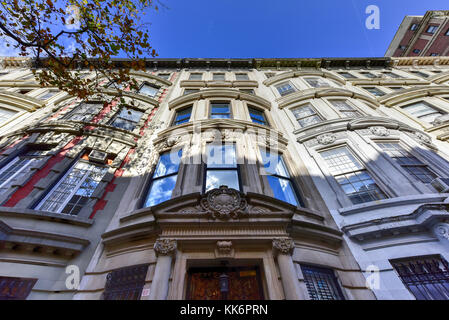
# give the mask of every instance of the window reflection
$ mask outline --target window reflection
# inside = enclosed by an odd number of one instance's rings
[[[238,167],[236,159],[236,152],[234,144],[223,145],[219,144],[207,144],[206,180],[205,189],[206,192],[212,189],[225,185],[230,188],[240,190]]]
[[[150,207],[166,201],[170,199],[176,184],[182,153],[182,149],[181,149],[163,153],[160,157],[152,178],[151,186],[147,198],[143,207]]]
[[[283,159],[281,155],[261,149],[260,151],[262,158],[262,163],[266,173],[268,182],[273,192],[275,198],[289,203],[298,207],[299,203],[291,179],[286,167]]]

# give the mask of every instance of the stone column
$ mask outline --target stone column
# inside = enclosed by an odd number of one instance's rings
[[[273,240],[273,250],[277,256],[277,260],[281,275],[282,284],[284,289],[285,297],[288,300],[300,300],[302,296],[301,290],[300,288],[296,270],[291,256],[293,252],[294,246],[293,240],[290,238],[278,238]]]
[[[158,239],[154,245],[154,249],[156,253],[157,257],[157,261],[153,278],[150,290],[149,300],[165,300],[167,297],[169,284],[169,280],[173,255],[176,253],[177,245],[176,240],[172,239]]]

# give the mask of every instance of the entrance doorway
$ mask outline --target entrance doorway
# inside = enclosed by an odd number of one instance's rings
[[[258,265],[253,267],[222,267],[200,268],[190,268],[188,272],[188,281],[186,298],[190,300],[264,300],[260,271]]]

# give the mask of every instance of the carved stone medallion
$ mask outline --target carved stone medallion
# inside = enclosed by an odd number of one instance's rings
[[[374,127],[370,127],[370,130],[373,135],[380,136],[386,136],[390,135],[390,130],[382,126],[372,126]]]
[[[212,218],[217,219],[227,219],[231,218],[235,219],[241,214],[246,213],[247,209],[247,204],[246,200],[242,198],[240,194],[237,190],[229,188],[226,186],[220,186],[220,188],[208,191],[200,203],[203,210],[210,214]]]
[[[322,134],[318,136],[317,135],[317,140],[319,144],[325,145],[332,144],[336,139],[337,138],[335,134],[329,133],[324,133],[326,134]]]
[[[436,225],[435,225],[433,229],[435,234],[439,237],[449,240],[449,224],[445,223],[440,223]]]

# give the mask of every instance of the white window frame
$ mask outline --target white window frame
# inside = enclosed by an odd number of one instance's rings
[[[47,194],[39,203],[35,208],[36,210],[40,210],[40,209],[46,201],[54,192],[65,179],[73,170],[77,164],[81,162],[93,165],[96,165],[84,160],[83,161],[80,157],[70,168],[59,180],[51,189]],[[90,174],[90,171],[87,171],[80,180],[76,186],[67,197],[60,205],[57,211],[50,211],[60,214],[70,200],[84,182],[86,178],[86,176]],[[95,188],[95,190],[98,186],[98,184]]]

